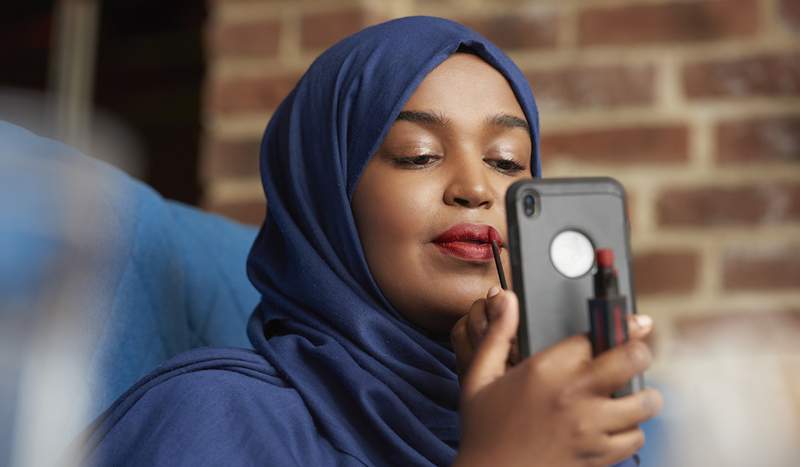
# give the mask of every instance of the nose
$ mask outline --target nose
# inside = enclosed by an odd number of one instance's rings
[[[493,206],[495,198],[495,194],[489,183],[483,166],[483,162],[478,159],[480,162],[476,164],[459,164],[452,168],[453,173],[445,190],[444,195],[444,202],[448,205],[469,208],[479,208],[488,209]]]

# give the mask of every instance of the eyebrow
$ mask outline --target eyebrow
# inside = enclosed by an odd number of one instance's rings
[[[421,111],[401,111],[396,119],[399,121],[406,121],[428,125],[446,127],[450,125],[450,120],[440,113]]]
[[[440,113],[425,111],[401,111],[397,117],[397,121],[407,121],[427,125],[441,127],[446,127],[450,126],[450,120]],[[500,113],[486,118],[485,122],[492,126],[497,126],[505,128],[522,128],[529,132],[529,126],[526,120],[512,115]]]
[[[498,126],[506,128],[522,128],[529,132],[529,126],[527,121],[521,118],[512,115],[506,114],[498,114],[487,118],[487,123],[488,123],[494,126]]]

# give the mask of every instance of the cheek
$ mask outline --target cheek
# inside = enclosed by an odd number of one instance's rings
[[[384,178],[379,187],[364,186],[368,189],[359,200],[357,217],[361,237],[367,249],[371,250],[371,256],[375,257],[387,255],[392,256],[401,256],[394,253],[404,249],[404,255],[408,253],[407,249],[428,240],[430,221],[437,197],[436,192],[431,183],[423,184],[408,183],[407,177],[395,177],[395,181]]]
[[[433,236],[432,227],[442,204],[442,191],[432,176],[415,173],[404,173],[395,170],[387,174],[370,166],[354,196],[354,213],[365,254],[372,274],[382,291],[395,308],[411,320],[422,324],[425,320],[416,315],[420,309],[428,309],[420,303],[431,294],[425,288],[430,281],[430,272],[426,269],[425,250]]]

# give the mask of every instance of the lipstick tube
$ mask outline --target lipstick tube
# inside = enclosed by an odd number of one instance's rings
[[[613,251],[609,249],[597,249],[596,254],[598,270],[594,276],[594,297],[588,300],[590,328],[590,335],[594,357],[616,346],[624,344],[628,340],[627,311],[627,297],[619,294],[617,274],[613,266]],[[630,380],[626,385],[614,392],[611,397],[620,397],[631,394],[634,390],[633,384]]]

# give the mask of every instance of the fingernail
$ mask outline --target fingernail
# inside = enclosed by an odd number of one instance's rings
[[[653,325],[653,321],[651,317],[647,315],[643,315],[637,314],[635,317],[636,322],[640,328],[648,328],[652,326]]]
[[[497,286],[494,286],[490,288],[487,294],[487,298],[491,298],[499,294],[500,290]]]

